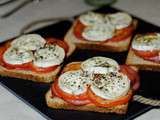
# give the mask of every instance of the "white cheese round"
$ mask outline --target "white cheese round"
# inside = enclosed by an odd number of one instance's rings
[[[80,22],[83,24],[87,26],[90,26],[96,24],[100,24],[104,23],[104,19],[103,15],[97,13],[91,12],[87,12],[89,13],[84,14],[79,17]]]
[[[33,56],[32,52],[28,51],[24,51],[22,52],[18,50],[18,49],[13,47],[9,47],[5,52],[3,55],[3,58],[5,62],[9,64],[18,65],[30,62],[33,60]]]
[[[122,96],[125,96],[128,92],[130,88],[130,82],[127,76],[122,74],[123,73],[115,72],[112,72],[105,74],[97,76],[96,78],[95,76],[92,84],[90,88],[91,88],[92,92],[96,94],[98,96],[105,99],[112,100],[116,99]]]
[[[14,48],[18,48],[23,51],[26,50],[36,50],[44,46],[46,42],[46,40],[39,35],[37,34],[29,34],[27,35],[22,35],[21,37],[17,38],[14,40],[13,41],[11,44],[11,46],[16,47]]]
[[[46,46],[38,50],[34,53],[35,58],[33,62],[34,64],[35,65],[39,67],[42,67],[43,68],[52,66],[59,65],[63,62],[65,56],[65,52],[64,49],[57,45],[46,45]]]
[[[90,79],[84,76],[83,75],[82,71],[78,70],[76,71],[69,71],[62,74],[58,79],[58,85],[62,91],[63,91],[70,94],[77,95],[82,94],[87,91],[87,86],[86,81],[87,81]]]
[[[105,74],[109,72],[119,71],[117,70],[119,70],[119,66],[117,62],[114,60],[110,58],[103,57],[97,56],[98,57],[93,57],[88,59],[81,63],[81,68],[83,71],[88,73],[89,74]]]
[[[132,48],[136,50],[148,51],[159,50],[160,50],[160,35],[158,34],[149,34],[147,35],[140,35],[135,37],[132,43]]]
[[[114,35],[114,30],[115,32],[114,26],[109,23],[105,24],[96,24],[92,26],[86,27],[82,33],[82,36],[86,39],[90,41],[104,41],[113,37]]]
[[[106,15],[107,20],[108,18],[109,16],[109,18],[111,22],[111,23],[115,25],[116,29],[121,29],[129,26],[132,22],[132,18],[129,14],[121,12],[117,12],[117,13]]]

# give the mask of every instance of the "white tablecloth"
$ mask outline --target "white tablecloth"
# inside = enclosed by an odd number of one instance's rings
[[[66,16],[70,16],[75,15],[81,12],[92,9],[93,8],[84,4],[83,0],[43,0],[43,1],[37,4],[30,4],[26,6],[11,16],[7,18],[3,19],[0,19],[0,42],[18,35],[21,29],[22,28],[27,24],[28,24],[33,21],[45,18],[54,17]],[[44,118],[34,110],[10,93],[4,88],[0,85],[0,116],[0,120],[44,120]],[[126,11],[127,11],[156,25],[160,26],[160,13],[159,15],[160,7],[160,0],[120,0],[113,6]],[[137,120],[159,120],[160,118],[160,110],[155,109],[137,118]],[[12,5],[3,7],[0,8],[0,15],[4,14],[6,12],[21,2],[23,1],[21,0],[18,1],[20,2],[16,2]]]

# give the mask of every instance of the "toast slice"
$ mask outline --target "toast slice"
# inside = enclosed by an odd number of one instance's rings
[[[137,67],[138,69],[143,70],[158,71],[160,71],[160,64],[158,63],[146,60],[145,60],[142,58],[136,55],[133,50],[130,49],[126,60],[126,64]]]
[[[46,94],[45,96],[47,105],[52,108],[57,109],[63,109],[74,110],[89,111],[97,112],[106,113],[110,113],[125,114],[126,112],[128,107],[128,103],[126,104],[124,104],[112,107],[105,108],[101,107],[98,107],[93,104],[89,104],[81,106],[78,106],[72,105],[66,102],[62,99],[55,96],[56,97],[52,97],[51,90],[49,90]]]
[[[129,103],[127,103],[123,104],[110,107],[99,107],[95,105],[92,103],[86,105],[82,105],[80,106],[71,104],[67,102],[61,98],[58,97],[54,95],[52,95],[51,89],[49,89],[45,96],[47,106],[48,106],[55,109],[65,109],[72,110],[89,111],[95,112],[108,113],[125,114],[127,112],[128,106]],[[63,69],[62,73],[72,70],[76,70],[80,69],[81,61],[77,61],[79,62],[72,62],[66,65]],[[133,68],[135,71],[139,71],[138,70],[137,68],[132,66],[132,70]]]
[[[87,49],[96,50],[103,51],[118,52],[127,51],[132,37],[132,35],[128,37],[122,41],[116,42],[111,42],[111,41],[100,43],[102,42],[95,42],[84,40],[80,40],[74,35],[73,30],[75,25],[77,21],[76,20],[70,29],[65,36],[64,39],[67,43],[71,43],[75,44],[76,47],[80,49]],[[138,22],[136,19],[134,19],[132,25],[133,23],[134,29],[136,29]]]
[[[49,83],[53,81],[56,77],[59,72],[60,71],[63,64],[63,63],[60,65],[52,71],[48,72],[40,73],[32,71],[26,70],[10,69],[8,69],[0,64],[0,76],[12,77],[17,78],[18,78],[26,80],[30,80],[36,82],[40,82]],[[74,52],[75,48],[75,46],[71,43],[67,43],[68,47],[68,51],[67,52],[66,57],[68,57]],[[0,52],[2,47],[3,47],[3,43],[0,48]],[[10,42],[12,41],[7,41]],[[7,42],[6,43],[7,45]]]

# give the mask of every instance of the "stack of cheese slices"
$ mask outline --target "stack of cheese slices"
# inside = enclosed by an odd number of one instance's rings
[[[63,70],[61,74],[55,81],[50,90],[47,92],[46,97],[47,104],[48,106],[53,108],[68,109],[80,110],[100,112],[113,112],[121,114],[125,113],[127,110],[128,103],[132,95],[132,90],[137,90],[139,86],[138,80],[138,76],[137,71],[136,71],[130,67],[125,65],[118,65],[118,63],[114,60],[109,58],[103,57],[94,57],[82,62],[74,62],[67,65]]]

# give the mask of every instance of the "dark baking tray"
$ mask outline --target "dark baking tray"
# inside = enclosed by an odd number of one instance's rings
[[[51,84],[37,83],[14,78],[2,77],[0,79],[1,84],[5,86],[17,96],[17,97],[21,99],[35,109],[41,114],[48,119],[59,120],[122,120],[126,119],[127,120],[132,119],[136,117],[153,108],[153,107],[146,105],[141,104],[137,102],[131,102],[129,105],[128,111],[126,115],[119,115],[113,114],[99,113],[82,111],[62,110],[57,110],[47,107],[44,96]],[[138,90],[136,94],[142,95],[148,97],[156,99],[160,99],[160,77],[158,72],[144,71],[140,71],[141,83],[140,89]],[[113,58],[119,62],[121,64],[125,63],[126,55],[127,57],[127,52],[120,53],[116,53],[102,52],[90,50],[80,50],[76,49],[76,50],[66,61],[65,59],[65,64],[74,61],[84,60],[93,56],[104,56]],[[72,22],[67,20],[58,23],[38,30],[33,32],[33,33],[37,33],[45,37],[51,36],[62,39],[72,24]],[[139,24],[137,29],[135,33],[143,33],[147,32],[160,31],[160,28],[156,26],[146,22],[144,20],[134,17],[139,20]],[[96,10],[96,11],[104,13],[111,12],[120,11],[116,9],[109,7],[104,7]]]

